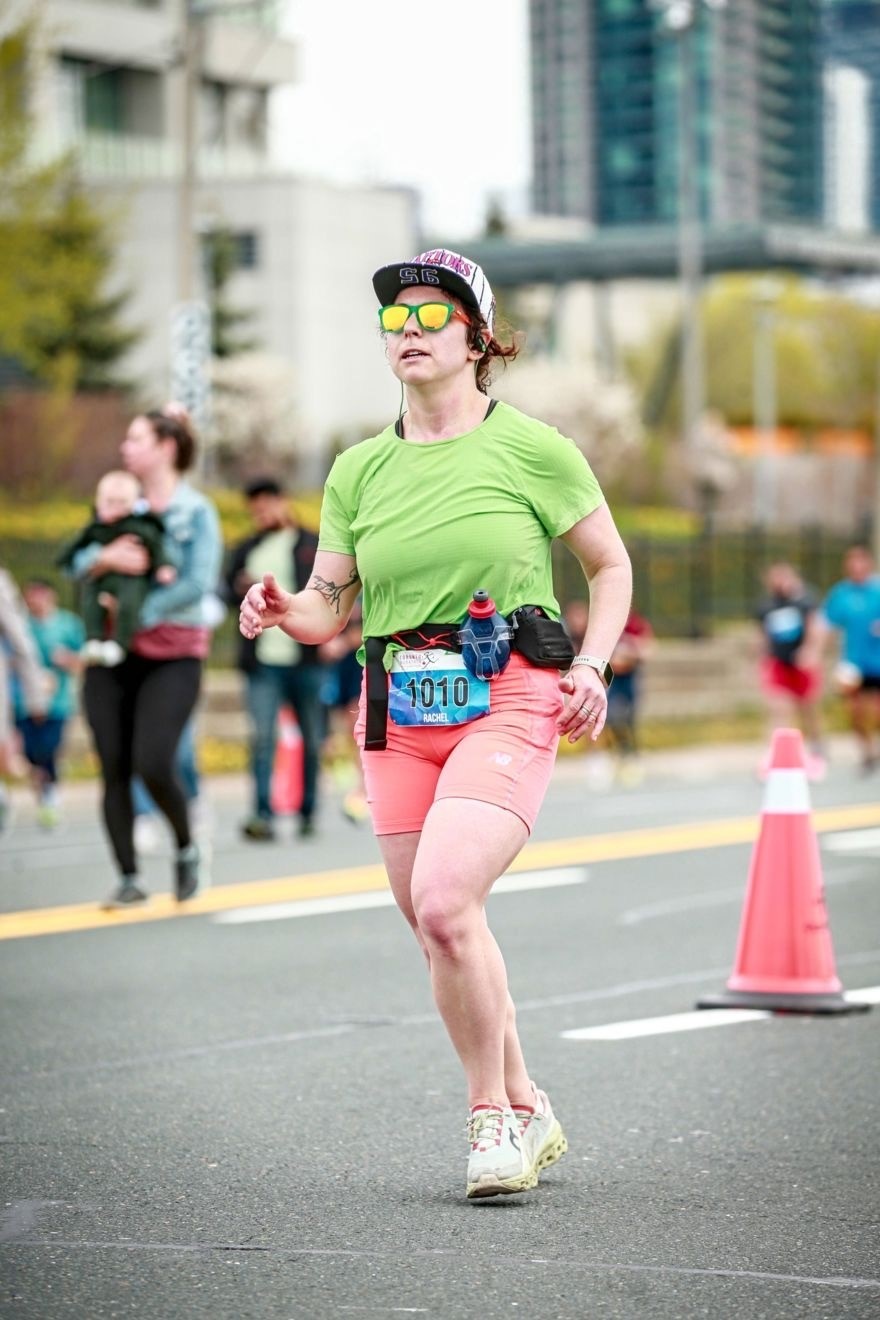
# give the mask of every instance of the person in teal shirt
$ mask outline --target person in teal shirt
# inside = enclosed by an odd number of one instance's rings
[[[832,587],[821,608],[824,622],[841,633],[841,651],[836,673],[839,688],[848,703],[852,727],[859,743],[863,770],[868,774],[880,764],[880,581],[871,552],[865,546],[853,545],[845,552],[843,568],[845,576]]]
[[[16,685],[14,692],[16,721],[37,798],[37,818],[43,828],[52,829],[59,821],[59,762],[67,722],[76,710],[78,701],[73,679],[81,670],[81,653],[86,638],[83,623],[77,615],[59,607],[56,588],[50,581],[34,577],[23,586],[23,596],[27,608],[29,629],[42,663],[53,679],[53,689],[45,716],[36,716],[28,711],[20,686]]]

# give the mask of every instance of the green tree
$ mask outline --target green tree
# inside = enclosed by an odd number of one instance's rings
[[[123,386],[116,369],[140,333],[122,326],[119,319],[128,295],[106,292],[113,260],[111,227],[107,219],[94,207],[77,175],[75,159],[72,154],[45,164],[34,164],[30,151],[33,124],[27,106],[29,48],[33,37],[32,27],[24,26],[0,40],[0,351],[20,361],[37,379],[62,392]]]
[[[878,363],[880,359],[880,313],[871,307],[791,275],[774,277],[772,346],[775,368],[778,425],[807,429],[829,426],[874,430],[877,404]],[[767,278],[759,274],[718,276],[708,287],[702,306],[707,405],[732,425],[753,425],[754,417],[755,338],[761,285]],[[675,429],[680,415],[680,336],[677,322],[658,330],[641,349],[631,355],[629,365],[642,393],[644,418],[648,425]]]
[[[237,243],[234,233],[220,227],[205,237],[204,253],[212,329],[212,354],[218,358],[227,358],[254,351],[261,346],[257,338],[239,333],[252,323],[255,315],[252,310],[233,307],[228,300],[228,285],[237,266]]]

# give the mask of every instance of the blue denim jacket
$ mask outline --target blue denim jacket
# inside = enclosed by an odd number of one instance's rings
[[[169,504],[162,514],[166,530],[170,562],[174,563],[178,571],[175,581],[166,585],[156,584],[148,594],[141,611],[140,622],[142,627],[149,628],[161,623],[170,623],[188,626],[203,626],[206,622],[203,612],[203,598],[217,589],[222,557],[222,540],[219,520],[214,504],[185,481],[180,481]],[[88,546],[75,556],[72,567],[75,578],[84,576],[100,551],[99,546]]]

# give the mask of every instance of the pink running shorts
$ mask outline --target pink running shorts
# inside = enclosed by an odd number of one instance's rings
[[[362,690],[354,735],[361,752],[368,801],[376,835],[420,832],[432,802],[446,798],[469,798],[497,805],[516,814],[531,832],[551,777],[558,744],[556,721],[564,705],[557,670],[535,668],[515,652],[502,674],[490,682],[490,714],[454,727],[401,727],[388,720],[386,749],[364,752],[365,700]]]

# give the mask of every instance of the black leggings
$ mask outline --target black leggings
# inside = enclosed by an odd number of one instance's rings
[[[121,875],[134,875],[137,870],[133,839],[132,775],[139,775],[170,824],[179,849],[188,846],[191,840],[185,795],[175,772],[175,755],[179,738],[198,698],[202,665],[199,659],[150,660],[130,654],[116,667],[91,666],[87,671],[83,690],[85,710],[101,765],[104,788],[103,808],[105,825]]]

